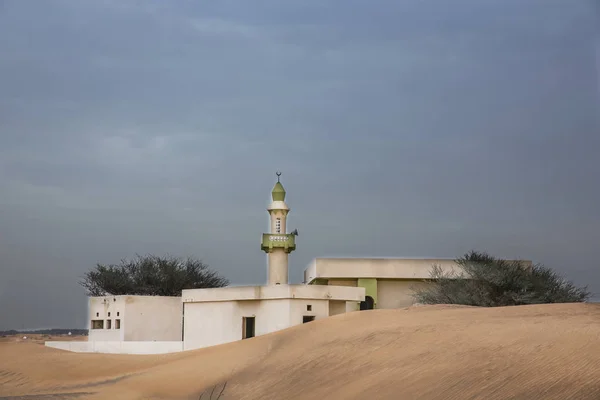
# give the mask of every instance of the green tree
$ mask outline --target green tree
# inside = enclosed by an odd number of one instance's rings
[[[498,259],[483,252],[472,251],[454,261],[460,266],[460,271],[445,272],[438,266],[433,266],[430,276],[431,280],[425,282],[424,286],[413,289],[413,298],[418,302],[424,304],[455,304],[490,307],[550,303],[584,302],[591,296],[586,287],[577,287],[572,283],[566,280],[550,269],[540,264],[526,265],[520,261],[511,261]]]
[[[121,295],[144,295],[167,296],[180,296],[183,289],[207,288],[225,287],[229,284],[228,280],[221,276],[199,260],[193,258],[161,257],[150,255],[142,256],[138,255],[132,260],[123,260],[117,265],[107,265],[97,264],[95,268],[87,272],[79,284],[85,288],[88,296]]]

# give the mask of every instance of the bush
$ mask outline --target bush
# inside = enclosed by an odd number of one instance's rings
[[[86,289],[88,296],[123,295],[181,296],[181,291],[185,289],[223,287],[228,285],[228,280],[220,276],[199,260],[191,258],[183,259],[175,257],[169,257],[163,258],[151,255],[139,256],[131,261],[123,260],[120,265],[103,265],[99,264],[92,270],[86,273],[83,279],[78,283]]]
[[[584,302],[590,297],[591,293],[587,291],[587,287],[579,288],[564,279],[550,269],[538,264],[529,266],[520,261],[510,261],[497,259],[485,253],[471,251],[455,261],[462,271],[458,272],[444,272],[438,265],[434,266],[431,272],[431,280],[425,282],[424,287],[413,289],[413,297],[416,302],[426,304],[455,304],[490,307],[550,303]]]

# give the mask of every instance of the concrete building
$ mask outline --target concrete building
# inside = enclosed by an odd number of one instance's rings
[[[89,319],[89,330],[88,341],[182,341],[182,305],[180,297],[153,296],[105,296],[103,297],[90,297],[88,307]]]
[[[433,266],[439,266],[444,273],[461,273],[461,267],[452,259],[402,258],[317,258],[304,270],[304,283],[308,285],[329,285],[365,288],[365,301],[358,307],[363,310],[376,308],[383,309],[389,309],[406,307],[415,303],[412,296],[413,290],[423,286],[430,276]],[[532,267],[532,262],[527,260],[520,261],[524,267]]]
[[[270,232],[262,234],[260,249],[267,254],[267,284],[263,286],[251,286],[182,290],[182,297],[138,296],[113,296],[93,297],[89,298],[89,337],[87,342],[46,342],[46,346],[80,352],[155,354],[195,349],[251,338],[342,313],[377,308],[401,308],[413,304],[412,289],[424,284],[435,264],[445,271],[460,272],[460,266],[451,259],[317,258],[304,270],[304,284],[290,285],[288,281],[288,257],[296,248],[297,230],[287,234],[287,220],[290,210],[285,201],[286,194],[277,172],[277,181],[271,193],[272,200],[267,209],[270,220]]]
[[[77,352],[118,353],[125,354],[159,354],[183,351],[182,334],[182,306],[181,297],[151,296],[124,296],[112,296],[90,297],[88,301],[88,340],[83,342],[75,341],[60,342],[56,341],[45,342],[45,346]]]
[[[250,338],[330,316],[346,312],[348,303],[352,304],[352,309],[356,309],[357,305],[364,300],[364,289],[349,287],[292,285],[271,285],[255,287],[235,287],[220,289],[200,289],[183,291],[184,317],[184,350],[200,348]]]

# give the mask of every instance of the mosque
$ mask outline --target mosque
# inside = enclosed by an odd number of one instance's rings
[[[270,218],[270,232],[262,234],[261,248],[268,256],[267,284],[262,286],[234,286],[219,288],[183,290],[180,297],[147,296],[128,295],[92,297],[88,298],[89,332],[88,341],[46,342],[46,346],[78,352],[122,353],[129,354],[161,354],[202,348],[250,338],[343,313],[372,309],[401,308],[413,305],[412,290],[426,281],[434,264],[446,271],[457,270],[459,266],[451,259],[360,258],[315,258],[305,270],[303,284],[290,285],[288,281],[288,257],[296,248],[297,231],[287,233],[286,222],[290,209],[286,203],[286,192],[277,173],[277,181],[272,191],[272,201],[267,208]]]

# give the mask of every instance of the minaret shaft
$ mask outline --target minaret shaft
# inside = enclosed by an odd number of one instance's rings
[[[289,284],[288,269],[288,254],[282,249],[274,249],[272,252],[268,253],[268,285]]]

